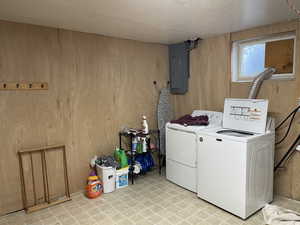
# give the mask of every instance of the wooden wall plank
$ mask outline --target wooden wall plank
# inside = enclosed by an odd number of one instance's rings
[[[265,67],[267,68],[272,67],[276,69],[276,74],[282,74],[293,73],[294,63],[294,41],[293,39],[289,39],[287,40],[272,41],[267,43],[266,42],[265,53]]]
[[[159,94],[152,81],[156,80],[159,88],[166,86],[168,78],[168,51],[166,46],[112,38],[96,35],[44,27],[0,21],[0,81],[15,80],[46,81],[49,85],[49,91],[40,91],[22,92],[18,91],[0,92],[0,113],[1,117],[0,128],[1,145],[0,156],[0,215],[12,211],[22,208],[18,170],[17,151],[24,148],[29,148],[63,143],[66,144],[70,179],[70,186],[72,193],[83,189],[89,170],[89,161],[92,156],[112,153],[114,147],[118,144],[117,133],[124,126],[140,127],[141,115],[147,115],[151,129],[156,127],[156,106]],[[52,166],[59,168],[61,162],[56,160],[53,154]],[[51,174],[51,180],[60,179],[59,175]],[[56,191],[61,191],[61,185]],[[52,191],[55,185],[51,185]]]

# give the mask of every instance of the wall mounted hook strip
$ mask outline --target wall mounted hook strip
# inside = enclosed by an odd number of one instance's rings
[[[46,82],[0,82],[0,91],[3,90],[9,91],[16,90],[48,90],[48,83]]]

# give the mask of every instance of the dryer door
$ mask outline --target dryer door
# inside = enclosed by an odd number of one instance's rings
[[[184,131],[174,128],[167,128],[166,135],[166,158],[180,163],[190,167],[196,167],[196,163],[197,157],[196,153],[197,149],[197,141],[196,134],[193,132],[188,131]]]

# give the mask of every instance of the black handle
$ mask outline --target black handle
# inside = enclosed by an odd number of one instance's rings
[[[216,138],[216,141],[222,142],[222,139],[218,138]]]

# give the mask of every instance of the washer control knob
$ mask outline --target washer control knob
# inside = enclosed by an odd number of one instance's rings
[[[199,140],[201,142],[203,142],[203,137],[200,137]]]

